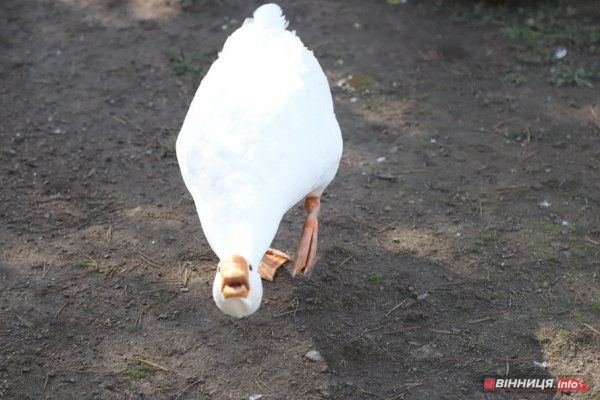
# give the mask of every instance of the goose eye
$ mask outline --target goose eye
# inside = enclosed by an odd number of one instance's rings
[[[249,265],[249,271],[252,271],[253,269],[252,265]]]
[[[220,272],[220,266],[217,267],[217,272]]]

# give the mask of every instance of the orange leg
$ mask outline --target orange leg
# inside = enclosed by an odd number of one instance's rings
[[[304,274],[308,275],[315,261],[315,257],[317,245],[317,241],[318,223],[317,216],[320,209],[320,197],[307,197],[305,201],[304,207],[308,214],[302,230],[301,240],[296,250],[292,266],[291,274],[294,276],[299,272],[304,272]]]

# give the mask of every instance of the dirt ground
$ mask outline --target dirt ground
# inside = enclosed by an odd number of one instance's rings
[[[180,177],[173,144],[199,81],[229,34],[261,3],[237,0],[3,0],[0,4],[0,222],[0,398],[13,399],[600,399],[600,108],[599,71],[600,30],[573,31],[600,24],[600,11],[592,0],[533,6],[431,1],[280,1],[291,27],[317,56],[329,78],[346,148],[339,171],[323,199],[318,260],[311,278],[293,278],[282,268],[273,283],[266,282],[262,309],[241,321],[222,314],[212,301],[211,288],[216,261],[201,231],[194,205]],[[483,392],[484,377],[581,377],[592,390],[587,392]],[[273,246],[292,254],[298,241],[304,213],[299,204],[285,215]],[[548,41],[553,30],[568,35],[564,59],[552,42],[538,45],[527,34],[538,31]]]

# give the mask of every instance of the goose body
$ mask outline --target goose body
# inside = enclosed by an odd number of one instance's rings
[[[257,267],[272,242],[284,213],[304,198],[318,198],[335,176],[342,153],[342,140],[339,126],[336,120],[328,82],[317,60],[294,33],[286,30],[287,24],[278,5],[268,4],[256,9],[253,19],[249,19],[228,38],[221,53],[201,83],[192,102],[176,144],[177,155],[184,181],[195,202],[204,234],[220,261],[213,290],[216,303],[226,313],[238,317],[251,314],[258,309],[262,295],[262,285]],[[228,264],[241,274],[248,267],[247,296],[223,295],[223,270]],[[238,265],[239,256],[247,265]],[[233,283],[242,281],[231,278]]]

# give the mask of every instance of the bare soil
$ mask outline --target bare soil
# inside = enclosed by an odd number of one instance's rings
[[[478,23],[480,4],[410,0],[405,4],[382,1],[280,1],[291,27],[316,54],[329,77],[346,147],[339,173],[322,200],[319,258],[312,277],[292,279],[284,268],[265,287],[263,306],[254,316],[239,320],[221,314],[212,301],[211,288],[216,260],[201,231],[193,203],[180,177],[173,144],[199,80],[228,35],[261,3],[256,1],[80,0],[3,0],[0,4],[0,221],[0,397],[8,399],[255,399],[359,399],[393,399],[600,398],[600,91],[595,87],[549,84],[550,64],[530,65],[522,71],[526,83],[511,87],[504,77],[515,69],[517,52],[498,24]],[[580,377],[593,389],[588,392],[483,392],[484,377]],[[273,246],[292,254],[298,241],[304,213],[299,204],[284,217]],[[569,1],[569,16],[598,18],[597,3]],[[571,47],[567,57],[598,67],[598,52]],[[312,349],[322,357],[315,362],[306,357]],[[517,4],[501,10],[524,12]]]

